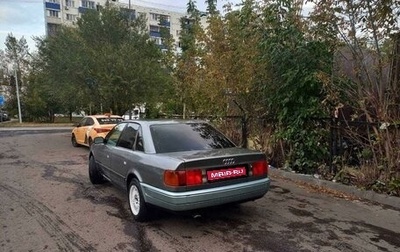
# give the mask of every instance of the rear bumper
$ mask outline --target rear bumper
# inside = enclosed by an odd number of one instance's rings
[[[182,211],[191,210],[219,205],[236,202],[242,202],[247,200],[251,200],[263,197],[269,189],[270,183],[270,178],[264,178],[264,179],[238,184],[214,188],[210,189],[198,190],[187,192],[172,192],[159,189],[146,184],[142,184],[142,187],[145,201],[150,204],[174,211]]]

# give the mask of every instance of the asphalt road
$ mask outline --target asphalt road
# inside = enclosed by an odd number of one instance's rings
[[[136,223],[129,214],[126,194],[109,184],[94,186],[89,182],[87,168],[88,149],[71,147],[69,129],[60,128],[55,130],[49,129],[40,130],[36,129],[0,130],[0,223],[2,230],[0,237],[0,251],[200,251],[361,251],[400,251],[400,208],[369,201],[365,201],[351,195],[326,189],[301,181],[296,181],[275,171],[272,172],[272,189],[261,199],[239,205],[219,207],[191,213],[177,214],[161,211],[157,211],[153,219],[146,223]]]

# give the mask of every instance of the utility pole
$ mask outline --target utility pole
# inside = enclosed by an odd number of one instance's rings
[[[17,75],[18,73],[16,68],[15,73],[16,89],[17,100],[19,117],[19,123],[22,123],[22,117],[20,102],[19,90],[18,77]]]

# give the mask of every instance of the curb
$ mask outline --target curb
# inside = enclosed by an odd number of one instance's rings
[[[71,133],[73,128],[74,127],[14,127],[12,128],[0,128],[0,137],[5,136],[11,136],[27,134],[43,134],[64,133]]]
[[[0,127],[0,131],[72,131],[73,127],[64,127],[60,126],[54,127],[39,127],[33,126],[31,127]]]
[[[337,183],[331,181],[319,179],[311,175],[307,175],[290,172],[274,168],[269,169],[270,175],[273,177],[280,177],[288,179],[295,182],[297,181],[309,184],[315,186],[331,190],[364,200],[384,205],[384,206],[391,207],[397,210],[400,210],[400,197],[391,196],[384,194],[380,194],[373,191],[369,191],[363,190],[353,186],[348,186],[343,184]]]

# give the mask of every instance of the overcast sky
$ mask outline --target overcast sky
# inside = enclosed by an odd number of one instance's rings
[[[34,47],[34,43],[32,39],[33,36],[44,36],[45,32],[44,19],[44,15],[43,0],[0,0],[0,50],[5,48],[4,42],[5,43],[6,36],[10,33],[14,34],[12,35],[18,39],[24,37],[28,41],[30,48]]]

